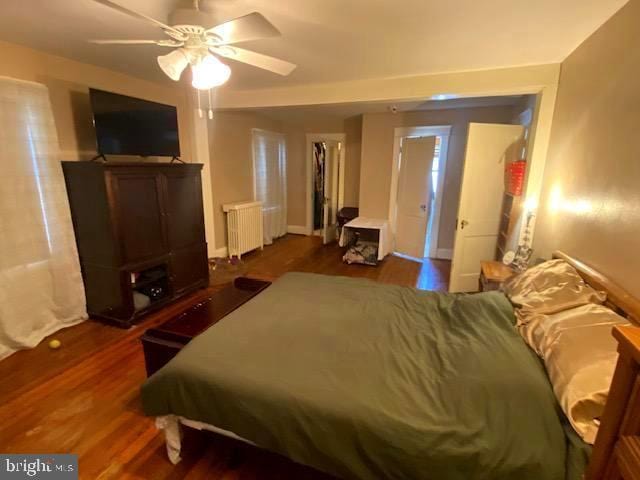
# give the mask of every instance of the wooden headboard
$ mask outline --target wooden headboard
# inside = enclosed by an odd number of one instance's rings
[[[552,256],[557,259],[561,259],[572,265],[578,272],[587,284],[598,290],[605,291],[607,295],[606,305],[617,313],[627,318],[635,324],[640,326],[640,300],[634,297],[622,287],[602,273],[583,262],[561,251],[555,251]]]
[[[572,265],[579,273],[586,283],[595,289],[605,291],[607,295],[606,305],[633,322],[636,326],[614,327],[612,334],[618,342],[619,357],[595,444],[585,478],[589,480],[631,480],[640,478],[640,327],[640,301],[611,279],[583,262],[560,251],[555,251],[552,258],[562,259]]]

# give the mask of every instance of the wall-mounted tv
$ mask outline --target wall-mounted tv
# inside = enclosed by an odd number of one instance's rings
[[[98,146],[98,153],[102,155],[161,156],[179,157],[180,153],[178,130],[177,112],[176,107],[148,101],[95,89],[90,89],[90,97]]]

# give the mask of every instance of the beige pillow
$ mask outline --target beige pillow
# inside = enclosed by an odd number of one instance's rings
[[[519,324],[526,323],[531,315],[538,314],[551,314],[589,303],[602,303],[606,298],[605,293],[596,291],[585,283],[575,269],[565,261],[557,259],[542,263],[508,279],[503,285],[503,290],[516,309],[516,315]]]
[[[588,304],[549,315],[539,314],[530,315],[527,322],[518,327],[526,341],[543,359],[556,396],[560,405],[574,428],[586,443],[593,444],[609,390],[617,359],[617,343],[610,333],[614,325],[624,325],[630,323],[604,306],[593,304]]]

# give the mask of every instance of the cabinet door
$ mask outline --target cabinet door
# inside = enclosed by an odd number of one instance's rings
[[[111,186],[112,210],[115,214],[115,223],[120,241],[123,263],[136,262],[168,253],[165,231],[165,224],[162,203],[161,176],[156,173],[136,173],[114,172],[111,175]]]
[[[200,173],[180,172],[170,172],[165,174],[166,182],[166,197],[167,229],[169,244],[171,251],[193,245],[200,245],[205,243],[205,234]]]
[[[208,265],[206,243],[194,246],[171,251],[171,266],[172,272],[171,277],[174,293],[176,295],[198,284],[205,286],[208,282]]]

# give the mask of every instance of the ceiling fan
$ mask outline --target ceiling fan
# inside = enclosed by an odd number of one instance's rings
[[[229,66],[221,62],[218,57],[231,59],[285,76],[290,74],[297,66],[286,61],[235,46],[235,44],[251,40],[279,36],[281,32],[260,13],[254,12],[209,28],[202,25],[206,20],[206,16],[199,9],[199,0],[193,0],[193,9],[179,9],[174,12],[176,20],[175,25],[169,25],[143,14],[130,9],[110,0],[94,0],[94,1],[135,18],[149,22],[160,28],[170,38],[158,40],[89,40],[93,44],[116,44],[123,45],[144,44],[157,45],[176,49],[167,54],[157,57],[158,64],[165,74],[174,81],[178,81],[186,67],[191,65],[193,87],[200,90],[207,90],[223,84],[229,79],[231,72]]]

